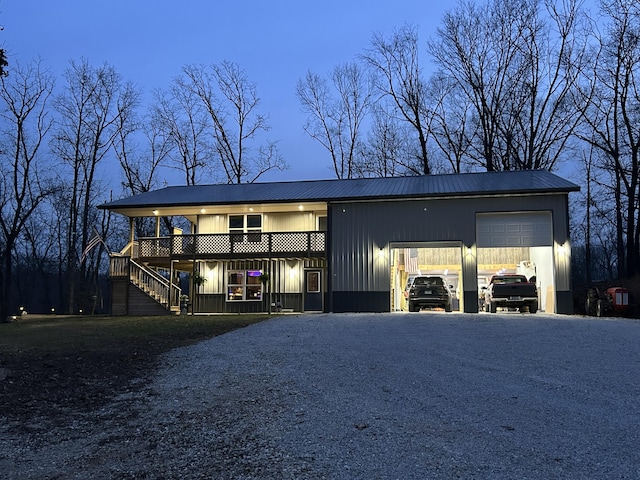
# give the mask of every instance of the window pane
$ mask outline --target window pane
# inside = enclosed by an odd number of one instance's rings
[[[320,216],[322,217],[318,217],[318,230],[321,231],[327,231],[327,217],[325,216]]]
[[[261,272],[259,271],[248,271],[247,274],[247,284],[252,285],[260,285],[260,277],[259,279]]]
[[[307,293],[320,293],[320,276],[319,272],[307,272]]]
[[[243,229],[244,227],[244,216],[242,215],[232,215],[230,216],[229,217],[229,229]]]
[[[248,286],[247,289],[247,300],[261,300],[261,287],[259,286]]]
[[[239,301],[243,300],[243,288],[238,286],[234,287],[229,285],[228,290],[228,300],[233,301]]]
[[[228,283],[230,285],[243,285],[244,283],[244,276],[243,272],[229,272]]]
[[[248,215],[247,218],[247,228],[251,228],[253,229],[257,228],[261,228],[261,224],[262,216],[260,215]]]

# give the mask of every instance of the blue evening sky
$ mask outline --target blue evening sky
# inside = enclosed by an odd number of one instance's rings
[[[0,0],[0,24],[5,28],[0,34],[0,43],[7,49],[10,63],[16,59],[23,64],[39,56],[56,76],[59,86],[63,81],[61,74],[72,59],[87,58],[92,66],[98,66],[106,62],[115,67],[125,80],[131,80],[147,94],[156,88],[165,88],[186,63],[208,64],[228,60],[239,64],[256,83],[261,102],[260,112],[268,114],[271,127],[268,138],[279,141],[279,149],[291,168],[286,172],[260,177],[262,181],[334,178],[329,154],[303,131],[305,119],[295,94],[296,83],[308,70],[326,76],[336,65],[351,61],[368,47],[373,32],[381,32],[387,36],[406,23],[417,27],[422,45],[435,34],[445,11],[455,8],[456,0],[397,0],[392,2],[376,0],[271,1],[247,0],[184,0],[180,1],[154,0]],[[428,56],[423,47],[421,60],[428,76]]]

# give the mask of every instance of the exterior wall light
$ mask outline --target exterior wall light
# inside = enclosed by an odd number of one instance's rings
[[[158,216],[159,212],[157,209],[153,210],[152,212],[154,216]]]

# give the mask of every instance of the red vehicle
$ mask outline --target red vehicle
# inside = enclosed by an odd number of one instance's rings
[[[597,287],[593,287],[588,290],[585,306],[586,314],[590,316],[595,316],[599,317],[613,315],[627,315],[629,308],[629,291],[623,287],[611,287],[603,291]]]

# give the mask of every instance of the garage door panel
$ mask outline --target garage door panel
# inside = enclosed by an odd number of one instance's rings
[[[517,247],[550,246],[553,242],[551,212],[521,212],[523,213],[495,214],[478,214],[476,218],[476,230],[478,247]]]

